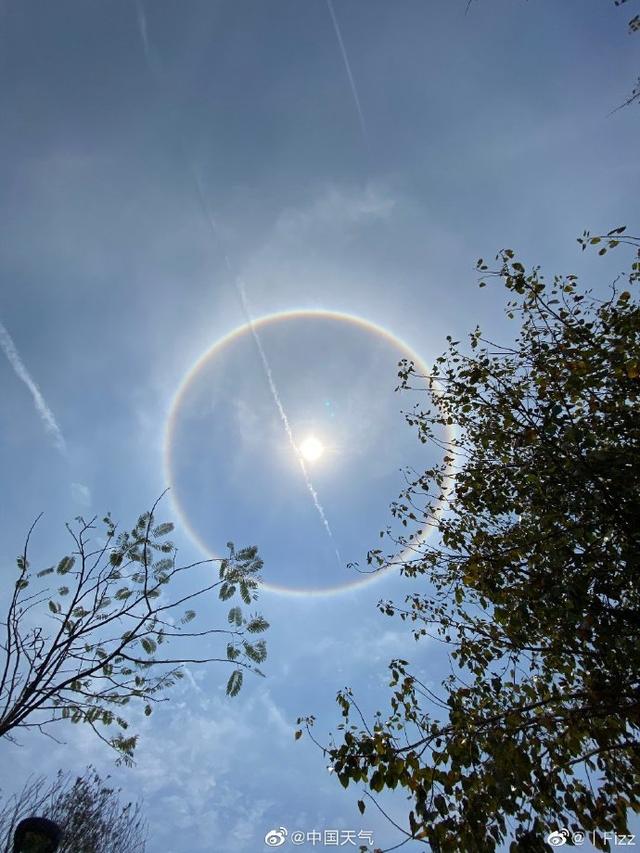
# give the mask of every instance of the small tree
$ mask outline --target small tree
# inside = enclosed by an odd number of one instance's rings
[[[361,781],[374,793],[401,785],[413,800],[404,834],[440,850],[490,851],[509,837],[512,851],[544,851],[547,833],[589,832],[598,848],[610,849],[604,832],[626,835],[629,808],[640,812],[640,307],[629,291],[613,288],[605,301],[578,291],[576,276],[557,277],[549,288],[535,267],[528,275],[511,250],[502,250],[497,272],[514,298],[506,305],[509,318],[519,317],[522,326],[514,344],[503,347],[483,338],[478,327],[470,336],[470,352],[462,353],[454,340],[425,380],[432,406],[406,416],[424,442],[434,441],[443,427],[457,428],[442,461],[411,482],[392,512],[412,533],[394,541],[413,555],[402,564],[402,575],[429,580],[430,586],[405,597],[405,607],[380,601],[381,612],[412,622],[415,640],[431,635],[451,646],[452,670],[439,696],[409,672],[407,660],[391,661],[392,713],[368,725],[349,689],[337,694],[346,726],[355,707],[365,727],[351,724],[340,746],[325,747],[342,786]],[[583,233],[581,247],[600,244],[600,255],[622,242],[639,247],[620,227],[601,237]],[[402,388],[417,378],[413,364],[401,363]],[[369,553],[369,562],[380,567],[395,561],[378,550]],[[634,286],[640,279],[640,248],[627,280]],[[436,531],[435,544],[420,544],[420,533],[432,526]],[[314,718],[299,719],[309,728]]]
[[[92,548],[90,538],[95,522],[76,517],[76,527],[66,526],[76,546],[72,554],[36,573],[36,578],[56,578],[57,590],[46,588],[33,592],[28,552],[34,522],[18,560],[18,577],[15,581],[6,621],[1,623],[6,632],[0,647],[0,736],[12,737],[17,729],[36,728],[47,735],[49,725],[63,718],[88,724],[99,737],[119,754],[118,763],[131,764],[137,735],[105,737],[99,729],[115,723],[122,731],[129,727],[121,709],[134,699],[144,702],[145,715],[150,715],[154,702],[165,701],[157,696],[183,676],[183,664],[223,661],[235,666],[227,684],[227,695],[234,696],[240,691],[245,668],[264,675],[255,665],[266,660],[266,642],[246,639],[267,629],[269,624],[258,614],[245,618],[239,605],[228,612],[229,628],[213,628],[190,633],[182,628],[196,617],[195,610],[187,609],[175,625],[171,615],[178,608],[218,587],[220,600],[229,600],[237,591],[246,605],[256,599],[262,564],[253,546],[238,551],[228,542],[229,556],[220,560],[204,560],[177,567],[175,546],[164,538],[174,527],[169,523],[155,523],[156,502],[151,511],[140,516],[133,530],[119,533],[109,514],[103,519],[106,529],[104,544]],[[163,657],[157,649],[172,637],[201,638],[216,634],[227,636],[226,658],[208,657],[195,659]],[[198,566],[220,562],[219,579],[205,587],[167,602],[161,594],[174,577]],[[55,626],[50,635],[43,624],[35,627],[24,624],[44,606],[48,608],[46,616]]]
[[[147,827],[139,804],[128,803],[123,806],[119,800],[119,792],[107,786],[108,777],[103,781],[96,770],[89,766],[83,776],[78,776],[72,783],[72,774],[59,771],[55,780],[46,787],[47,780],[44,776],[27,782],[20,793],[12,797],[0,810],[0,850],[4,853],[11,853],[14,829],[22,819],[35,815],[53,820],[63,831],[63,839],[58,849],[59,853],[144,853],[147,833]]]

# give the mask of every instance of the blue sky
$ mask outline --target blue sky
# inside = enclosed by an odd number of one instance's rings
[[[142,794],[151,823],[150,852],[261,851],[269,828],[372,831],[375,845],[386,848],[402,839],[372,805],[359,816],[359,788],[342,789],[311,742],[292,740],[297,716],[314,713],[321,740],[341,721],[334,694],[348,684],[369,711],[388,710],[387,662],[402,656],[436,686],[449,666],[436,643],[415,643],[403,623],[377,613],[379,598],[400,600],[419,585],[392,574],[330,595],[308,595],[308,589],[347,585],[361,577],[335,560],[362,560],[390,519],[387,507],[402,487],[401,465],[426,466],[431,458],[402,420],[401,410],[414,402],[395,393],[397,359],[412,353],[428,362],[478,323],[495,339],[515,334],[503,317],[500,285],[479,292],[474,262],[507,246],[549,273],[582,273],[589,284],[607,283],[626,261],[582,256],[575,240],[585,227],[595,232],[634,222],[637,211],[637,107],[607,115],[627,97],[638,73],[638,40],[627,34],[628,9],[609,2],[476,0],[465,15],[466,0],[332,0],[352,80],[326,0],[127,2],[5,0],[0,9],[1,174],[0,317],[2,324],[0,455],[6,496],[0,517],[4,561],[9,567],[34,516],[46,512],[34,542],[34,562],[48,563],[68,550],[63,523],[79,514],[111,512],[126,527],[174,480],[160,514],[178,522],[175,539],[185,562],[221,552],[227,539],[260,546],[266,581],[303,594],[263,590],[257,607],[269,619],[267,679],[249,679],[235,701],[223,695],[228,669],[195,667],[158,713],[137,721],[141,734],[136,769],[113,769],[111,755],[88,731],[58,729],[67,746],[25,735],[22,749],[2,744],[0,788],[16,790],[36,764],[39,772],[82,769],[90,760],[133,795]],[[170,468],[166,464],[167,422],[176,393],[198,358],[246,320],[241,291],[253,320],[279,312],[316,311],[361,318],[369,327],[317,313],[263,324],[259,336],[273,376],[270,388],[255,339],[247,332],[218,350],[177,412]],[[316,433],[327,447],[323,458],[306,466],[332,538],[303,478],[274,400],[274,387],[296,440]],[[214,599],[198,607],[201,627],[223,625],[227,608]],[[405,825],[407,804],[402,795],[380,798],[385,810]],[[212,219],[204,216],[197,181]],[[208,580],[203,568],[192,584]]]

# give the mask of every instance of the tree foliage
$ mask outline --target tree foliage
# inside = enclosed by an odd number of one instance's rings
[[[83,775],[72,781],[73,775],[59,771],[55,780],[48,785],[45,776],[26,783],[21,792],[8,800],[0,811],[0,850],[9,853],[13,848],[12,840],[15,828],[22,819],[37,815],[54,821],[63,831],[63,839],[58,849],[59,853],[124,853],[144,853],[147,833],[146,823],[141,814],[140,804],[130,802],[123,806],[119,799],[119,792],[107,786],[108,776],[104,781],[90,765]]]
[[[22,553],[17,560],[18,572],[0,639],[0,736],[13,737],[17,729],[36,728],[47,735],[50,724],[62,719],[88,724],[98,736],[118,753],[118,761],[131,764],[138,736],[122,734],[129,727],[123,709],[133,699],[143,703],[145,715],[151,714],[154,703],[167,700],[158,696],[183,676],[183,664],[222,661],[235,666],[227,685],[227,695],[237,695],[245,668],[263,675],[256,665],[266,660],[266,641],[248,641],[247,636],[265,631],[270,625],[259,615],[244,615],[240,606],[234,606],[229,613],[230,628],[216,628],[190,632],[183,630],[197,615],[191,608],[176,617],[176,610],[217,588],[223,602],[238,593],[246,605],[256,599],[262,563],[254,546],[237,550],[228,542],[229,557],[177,566],[177,548],[164,537],[172,531],[172,524],[155,522],[156,502],[150,512],[143,513],[131,530],[119,533],[109,514],[104,518],[105,536],[97,548],[91,539],[95,519],[76,518],[76,527],[66,526],[76,546],[71,554],[33,575],[28,558],[30,530]],[[227,639],[227,657],[177,658],[161,654],[159,646],[170,645],[174,637],[204,638],[219,634]],[[163,592],[177,575],[219,561],[219,578],[203,588],[169,600]],[[112,737],[105,736],[104,729],[114,724],[121,730]],[[36,582],[48,577],[48,588]]]
[[[364,783],[370,792],[403,787],[412,801],[404,833],[439,850],[491,851],[510,838],[512,851],[547,850],[546,834],[561,828],[592,833],[598,847],[609,849],[604,832],[626,833],[629,810],[640,811],[640,447],[640,305],[633,291],[640,279],[640,241],[619,228],[603,236],[581,235],[581,247],[598,246],[601,255],[623,242],[639,251],[627,276],[628,289],[619,289],[620,275],[604,299],[579,290],[576,276],[557,277],[548,286],[536,266],[528,273],[510,249],[499,252],[500,268],[492,273],[481,259],[482,287],[490,275],[501,277],[510,295],[506,311],[521,326],[513,344],[501,347],[473,330],[466,353],[452,340],[427,377],[419,377],[412,362],[400,364],[401,387],[427,389],[430,403],[406,414],[423,442],[436,441],[443,427],[455,429],[442,461],[413,480],[391,511],[407,529],[393,544],[411,552],[400,572],[429,583],[399,605],[381,600],[379,610],[408,622],[417,641],[428,635],[449,645],[452,670],[438,694],[411,673],[408,660],[391,661],[391,713],[368,724],[349,689],[337,694],[343,717],[343,743],[326,748],[341,784]],[[368,556],[376,570],[395,560],[377,549]],[[420,533],[435,527],[433,545],[421,541]],[[363,725],[349,724],[355,709]],[[314,718],[299,719],[310,729]]]

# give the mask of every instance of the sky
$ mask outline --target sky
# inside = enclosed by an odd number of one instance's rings
[[[238,698],[225,697],[228,666],[188,666],[188,676],[150,718],[132,710],[133,729],[141,733],[135,768],[114,768],[111,753],[90,731],[60,723],[56,735],[64,746],[30,733],[0,747],[0,787],[6,795],[20,788],[30,772],[81,771],[90,761],[133,798],[142,797],[150,825],[148,852],[263,851],[269,830],[302,831],[371,833],[371,847],[390,848],[403,838],[372,803],[359,815],[360,787],[342,788],[309,738],[294,741],[297,716],[316,715],[316,735],[325,745],[341,720],[335,693],[348,685],[368,712],[389,710],[388,661],[400,657],[435,688],[450,669],[445,650],[435,642],[414,642],[408,626],[377,611],[379,599],[401,600],[421,585],[392,571],[372,579],[356,571],[391,520],[389,506],[404,486],[402,468],[424,469],[437,458],[403,421],[418,397],[396,393],[398,360],[406,357],[426,366],[446,348],[446,334],[461,338],[479,324],[490,338],[508,341],[516,331],[503,315],[505,296],[499,282],[479,291],[474,263],[510,246],[526,265],[540,264],[547,275],[576,273],[595,287],[608,283],[628,259],[582,255],[575,240],[585,228],[598,233],[633,222],[638,210],[637,107],[612,112],[629,94],[638,73],[638,40],[627,33],[628,9],[603,0],[473,0],[335,0],[56,1],[6,0],[0,6],[0,201],[3,223],[0,241],[0,460],[5,492],[0,517],[4,572],[11,572],[30,524],[43,511],[33,542],[33,564],[48,565],[70,550],[65,521],[108,511],[126,528],[170,485],[159,515],[176,523],[175,540],[184,563],[223,555],[226,541],[257,545],[265,566],[257,609],[270,621],[265,679],[249,677]],[[228,606],[211,597],[199,603],[196,626],[225,625]],[[378,800],[390,817],[407,827],[407,802],[397,791]],[[301,459],[299,448],[311,436],[325,449],[319,459]],[[195,571],[184,588],[207,584],[212,567]]]

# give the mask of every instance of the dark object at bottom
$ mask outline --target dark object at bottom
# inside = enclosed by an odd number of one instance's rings
[[[15,831],[13,853],[55,853],[62,838],[62,832],[60,828],[55,822],[45,818],[37,817],[29,817],[19,823]]]

